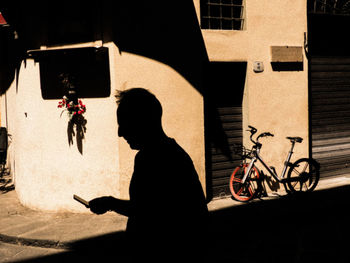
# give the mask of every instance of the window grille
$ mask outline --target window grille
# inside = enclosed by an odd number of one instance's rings
[[[243,2],[245,0],[201,0],[200,4],[201,8],[201,28],[204,29],[232,30],[242,30],[244,21],[243,17],[243,13],[244,9]]]
[[[350,15],[350,0],[309,0],[308,3],[308,7],[309,13],[320,14],[333,14]]]

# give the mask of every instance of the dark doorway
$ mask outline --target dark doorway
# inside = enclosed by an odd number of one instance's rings
[[[229,178],[233,170],[240,162],[240,156],[235,154],[233,150],[234,147],[242,144],[242,103],[246,74],[246,62],[210,62],[205,69],[204,86],[206,91],[205,108],[205,124],[206,146],[207,185],[208,196],[213,197],[224,196],[230,194],[228,184]]]

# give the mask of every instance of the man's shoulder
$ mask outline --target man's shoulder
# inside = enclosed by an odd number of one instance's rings
[[[176,158],[191,159],[187,152],[177,143],[175,139],[169,138],[169,140],[166,145],[162,150],[161,152],[166,156],[168,155],[168,156]]]
[[[167,139],[158,144],[156,144],[146,149],[142,149],[137,153],[135,158],[135,162],[159,162],[160,165],[165,164],[171,162],[185,162],[192,161],[190,157],[184,149],[177,143],[175,139],[167,138]]]

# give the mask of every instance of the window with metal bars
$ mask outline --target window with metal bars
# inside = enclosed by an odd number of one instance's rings
[[[243,28],[244,20],[243,15],[244,11],[243,0],[200,0],[201,14],[201,28],[204,29],[230,30],[242,30]]]
[[[320,14],[333,14],[350,15],[350,0],[309,0],[308,3],[308,11],[309,13]]]

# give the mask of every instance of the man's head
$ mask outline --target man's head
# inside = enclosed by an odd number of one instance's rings
[[[160,103],[156,97],[146,89],[140,88],[133,88],[123,91],[119,91],[117,95],[116,95],[118,107],[117,111],[118,125],[119,123],[118,134],[120,137],[124,137],[132,149],[140,149],[146,145],[154,136],[162,130],[161,120],[162,114],[162,108]]]

